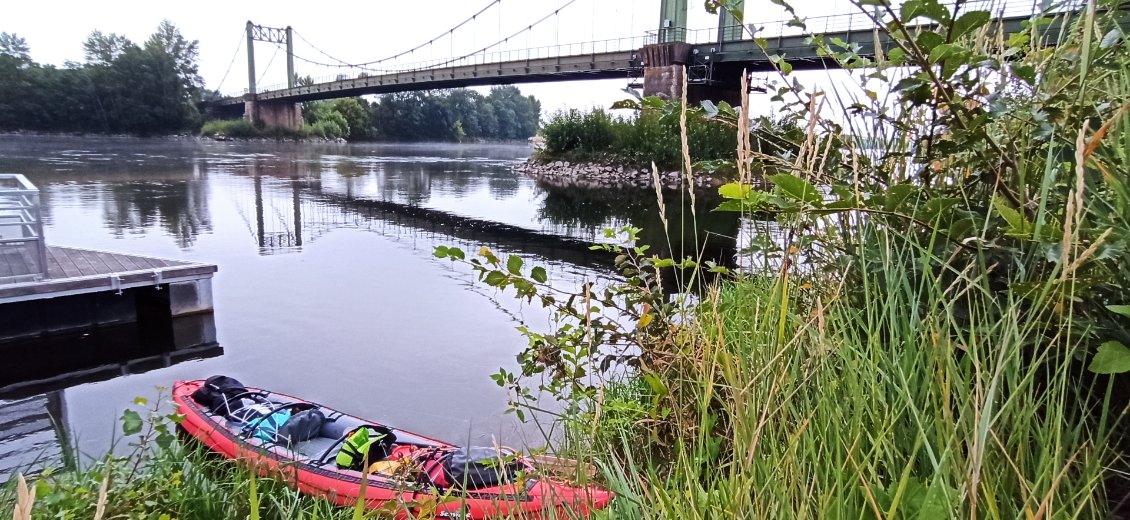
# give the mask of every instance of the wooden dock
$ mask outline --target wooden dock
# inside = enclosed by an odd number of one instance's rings
[[[47,246],[44,256],[33,255],[36,249],[0,246],[0,342],[19,340],[51,334],[133,322],[150,325],[168,322],[171,318],[213,311],[211,280],[217,269],[216,265],[69,247]],[[36,257],[45,258],[46,274],[36,268]]]
[[[121,291],[128,288],[151,286],[210,279],[217,270],[216,265],[171,260],[153,257],[130,255],[102,251],[54,246],[47,246],[48,271],[46,276],[39,280],[4,283],[4,277],[16,277],[20,280],[33,273],[35,266],[29,252],[9,249],[0,254],[0,304],[104,291]]]

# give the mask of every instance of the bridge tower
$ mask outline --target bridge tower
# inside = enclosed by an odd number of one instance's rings
[[[247,21],[246,26],[248,65],[248,90],[244,97],[244,118],[255,124],[273,128],[302,129],[303,121],[300,103],[259,101],[258,97],[254,53],[254,42],[259,41],[286,45],[287,57],[287,88],[293,88],[297,80],[294,70],[293,35],[292,27],[278,28],[267,27],[255,24],[251,21]]]
[[[688,0],[661,0],[659,28],[656,33],[655,43],[645,45],[640,53],[644,66],[644,95],[678,99],[682,96],[681,78],[685,70],[688,74],[688,100],[693,103],[705,99],[728,101],[734,104],[740,103],[740,72],[719,70],[709,59],[696,61],[692,53],[693,46],[687,43],[687,18]],[[721,51],[726,43],[742,39],[744,28],[734,12],[742,12],[745,0],[728,0],[725,7],[719,8],[719,19],[715,51]]]

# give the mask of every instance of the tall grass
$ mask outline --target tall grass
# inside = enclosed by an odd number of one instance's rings
[[[863,306],[841,300],[838,279],[824,279],[823,290],[799,286],[813,280],[784,273],[775,278],[745,280],[711,291],[691,329],[654,366],[665,386],[649,395],[667,408],[681,437],[662,458],[638,447],[636,426],[608,430],[595,446],[614,490],[620,494],[613,518],[1101,518],[1109,506],[1103,492],[1104,471],[1117,460],[1111,441],[1121,412],[1100,406],[1109,391],[1105,384],[1088,385],[1084,364],[1068,354],[1077,349],[1069,318],[1056,319],[1029,313],[1014,297],[999,298],[984,279],[961,278],[949,283],[902,268],[923,255],[923,248],[889,236],[891,247],[882,253],[894,268],[882,274],[862,277]]]

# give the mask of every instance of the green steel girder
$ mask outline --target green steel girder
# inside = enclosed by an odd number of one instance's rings
[[[660,0],[661,4],[659,25],[657,43],[685,42],[686,36],[688,5],[688,0]]]

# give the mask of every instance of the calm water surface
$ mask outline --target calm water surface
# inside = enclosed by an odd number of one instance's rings
[[[0,172],[24,173],[41,189],[49,244],[214,263],[220,268],[213,282],[215,313],[192,327],[214,327],[217,342],[186,361],[165,357],[153,366],[128,363],[150,345],[125,346],[113,333],[0,348],[8,359],[45,350],[94,349],[107,352],[121,377],[94,376],[99,382],[61,382],[49,391],[0,401],[0,457],[25,459],[60,442],[52,433],[25,426],[48,413],[58,416],[68,435],[93,454],[106,448],[122,409],[136,396],[152,396],[175,380],[225,373],[250,384],[306,397],[360,415],[454,442],[490,443],[492,437],[511,444],[540,443],[538,435],[505,413],[507,395],[487,377],[501,367],[512,368],[526,340],[515,331],[516,326],[548,327],[547,314],[476,283],[468,272],[431,256],[435,245],[458,245],[469,251],[484,245],[547,267],[554,282],[569,287],[584,279],[613,277],[608,257],[588,250],[605,228],[632,225],[645,228],[645,238],[659,254],[669,251],[650,190],[599,190],[551,187],[512,173],[509,167],[531,153],[526,145],[348,145],[209,143],[100,138],[0,137]],[[710,213],[701,207],[698,247],[724,262],[733,257],[736,218]],[[678,200],[667,203],[669,226],[681,226]]]

